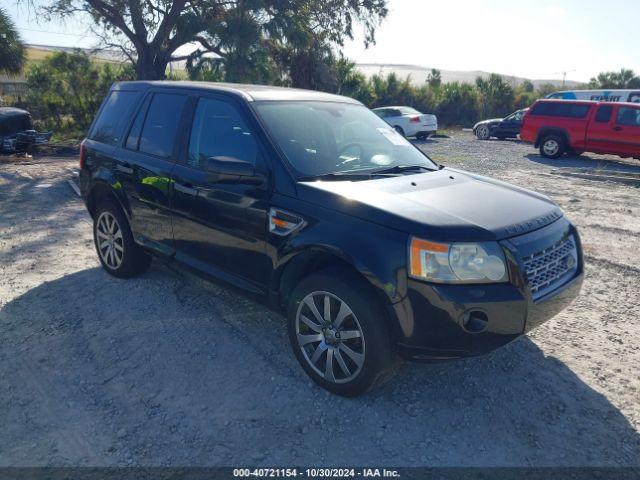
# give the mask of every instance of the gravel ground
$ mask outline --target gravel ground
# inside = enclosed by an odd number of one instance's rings
[[[222,287],[204,282],[175,266],[155,262],[147,274],[129,281],[114,279],[98,268],[89,216],[67,182],[77,162],[72,158],[0,163],[0,466],[233,465],[540,466],[640,466],[640,383],[638,372],[640,361],[640,208],[640,165],[601,156],[585,156],[551,162],[541,159],[531,147],[512,141],[477,141],[467,132],[450,132],[451,137],[423,141],[419,146],[441,163],[496,177],[543,192],[556,200],[581,230],[586,254],[586,280],[580,297],[571,307],[530,334],[485,357],[433,364],[408,364],[384,387],[356,400],[335,397],[314,386],[297,365],[288,344],[282,317]]]

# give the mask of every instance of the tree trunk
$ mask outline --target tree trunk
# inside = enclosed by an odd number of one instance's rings
[[[166,78],[166,70],[168,63],[168,57],[163,53],[147,46],[146,48],[138,50],[138,57],[135,66],[137,80],[162,80]]]

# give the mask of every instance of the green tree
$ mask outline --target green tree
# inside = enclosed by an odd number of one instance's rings
[[[79,51],[73,54],[62,52],[55,53],[39,64],[33,65],[27,73],[28,91],[25,103],[43,127],[63,131],[84,131],[89,127],[106,93],[114,81],[134,79],[134,70],[130,66],[116,67],[108,64],[101,66],[97,65],[85,54]]]
[[[534,87],[533,83],[529,80],[525,79],[519,87],[519,89],[523,92],[530,93],[534,92]]]
[[[410,76],[404,80],[400,80],[398,76],[392,72],[385,77],[378,75],[371,76],[371,85],[374,97],[374,106],[406,105],[413,106],[415,99],[415,90],[411,83]]]
[[[428,85],[422,85],[414,90],[415,99],[413,102],[413,106],[418,110],[425,113],[435,113],[438,107],[438,104],[441,91],[441,87],[433,88]]]
[[[445,125],[456,125],[471,126],[479,119],[479,106],[477,89],[473,85],[466,83],[450,82],[443,85],[440,91],[440,97],[437,110],[438,119],[440,124]]]
[[[512,109],[514,101],[514,92],[512,87],[504,81],[504,79],[499,74],[490,74],[488,78],[476,77],[476,87],[478,91],[478,96],[480,104],[480,112],[483,117],[503,116],[508,114]]]
[[[0,7],[0,72],[10,74],[17,74],[22,70],[25,60],[25,48],[16,29],[14,24],[6,12]]]
[[[353,38],[355,24],[362,25],[366,45],[374,40],[375,29],[387,13],[386,0],[114,0],[46,0],[45,13],[67,18],[84,12],[92,18],[106,45],[121,47],[134,64],[138,79],[165,79],[168,62],[175,60],[191,60],[194,65],[206,53],[215,54],[220,60],[225,78],[236,80],[262,80],[265,72],[259,72],[273,60],[283,59],[279,68],[287,67],[286,59],[295,59],[295,53],[314,53],[310,49],[319,46],[341,47],[345,39]],[[188,43],[196,43],[200,47],[189,55],[175,56],[176,49]],[[303,69],[309,65],[300,60]],[[253,72],[257,64],[259,73]]]
[[[589,88],[600,89],[633,89],[640,88],[640,76],[637,76],[633,70],[623,68],[618,72],[603,72],[597,75],[597,77],[591,79],[588,85]]]
[[[434,68],[433,67],[427,77],[427,82],[430,87],[434,89],[436,89],[440,87],[442,83],[441,75],[441,71],[437,69]]]
[[[333,60],[330,64],[330,69],[333,80],[335,83],[335,88],[328,91],[356,99],[367,105],[373,104],[374,96],[371,86],[365,75],[357,70],[355,63],[341,56]]]
[[[546,83],[539,86],[536,91],[537,95],[539,98],[543,98],[547,96],[552,93],[557,92],[559,89],[557,85],[550,83]]]

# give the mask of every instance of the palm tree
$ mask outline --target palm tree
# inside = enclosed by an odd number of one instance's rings
[[[13,22],[5,11],[0,8],[0,72],[10,74],[17,74],[21,71],[25,61],[25,48],[22,42]]]

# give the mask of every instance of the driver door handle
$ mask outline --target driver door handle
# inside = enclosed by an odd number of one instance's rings
[[[623,129],[623,128],[619,126],[617,126],[613,127],[613,130],[616,131],[622,131]]]
[[[181,184],[176,182],[174,185],[175,190],[184,194],[192,196],[197,196],[199,191],[188,184]]]
[[[128,163],[122,163],[124,164],[117,163],[115,169],[116,167],[116,170],[126,174],[131,174],[133,173],[133,169],[130,167]]]

